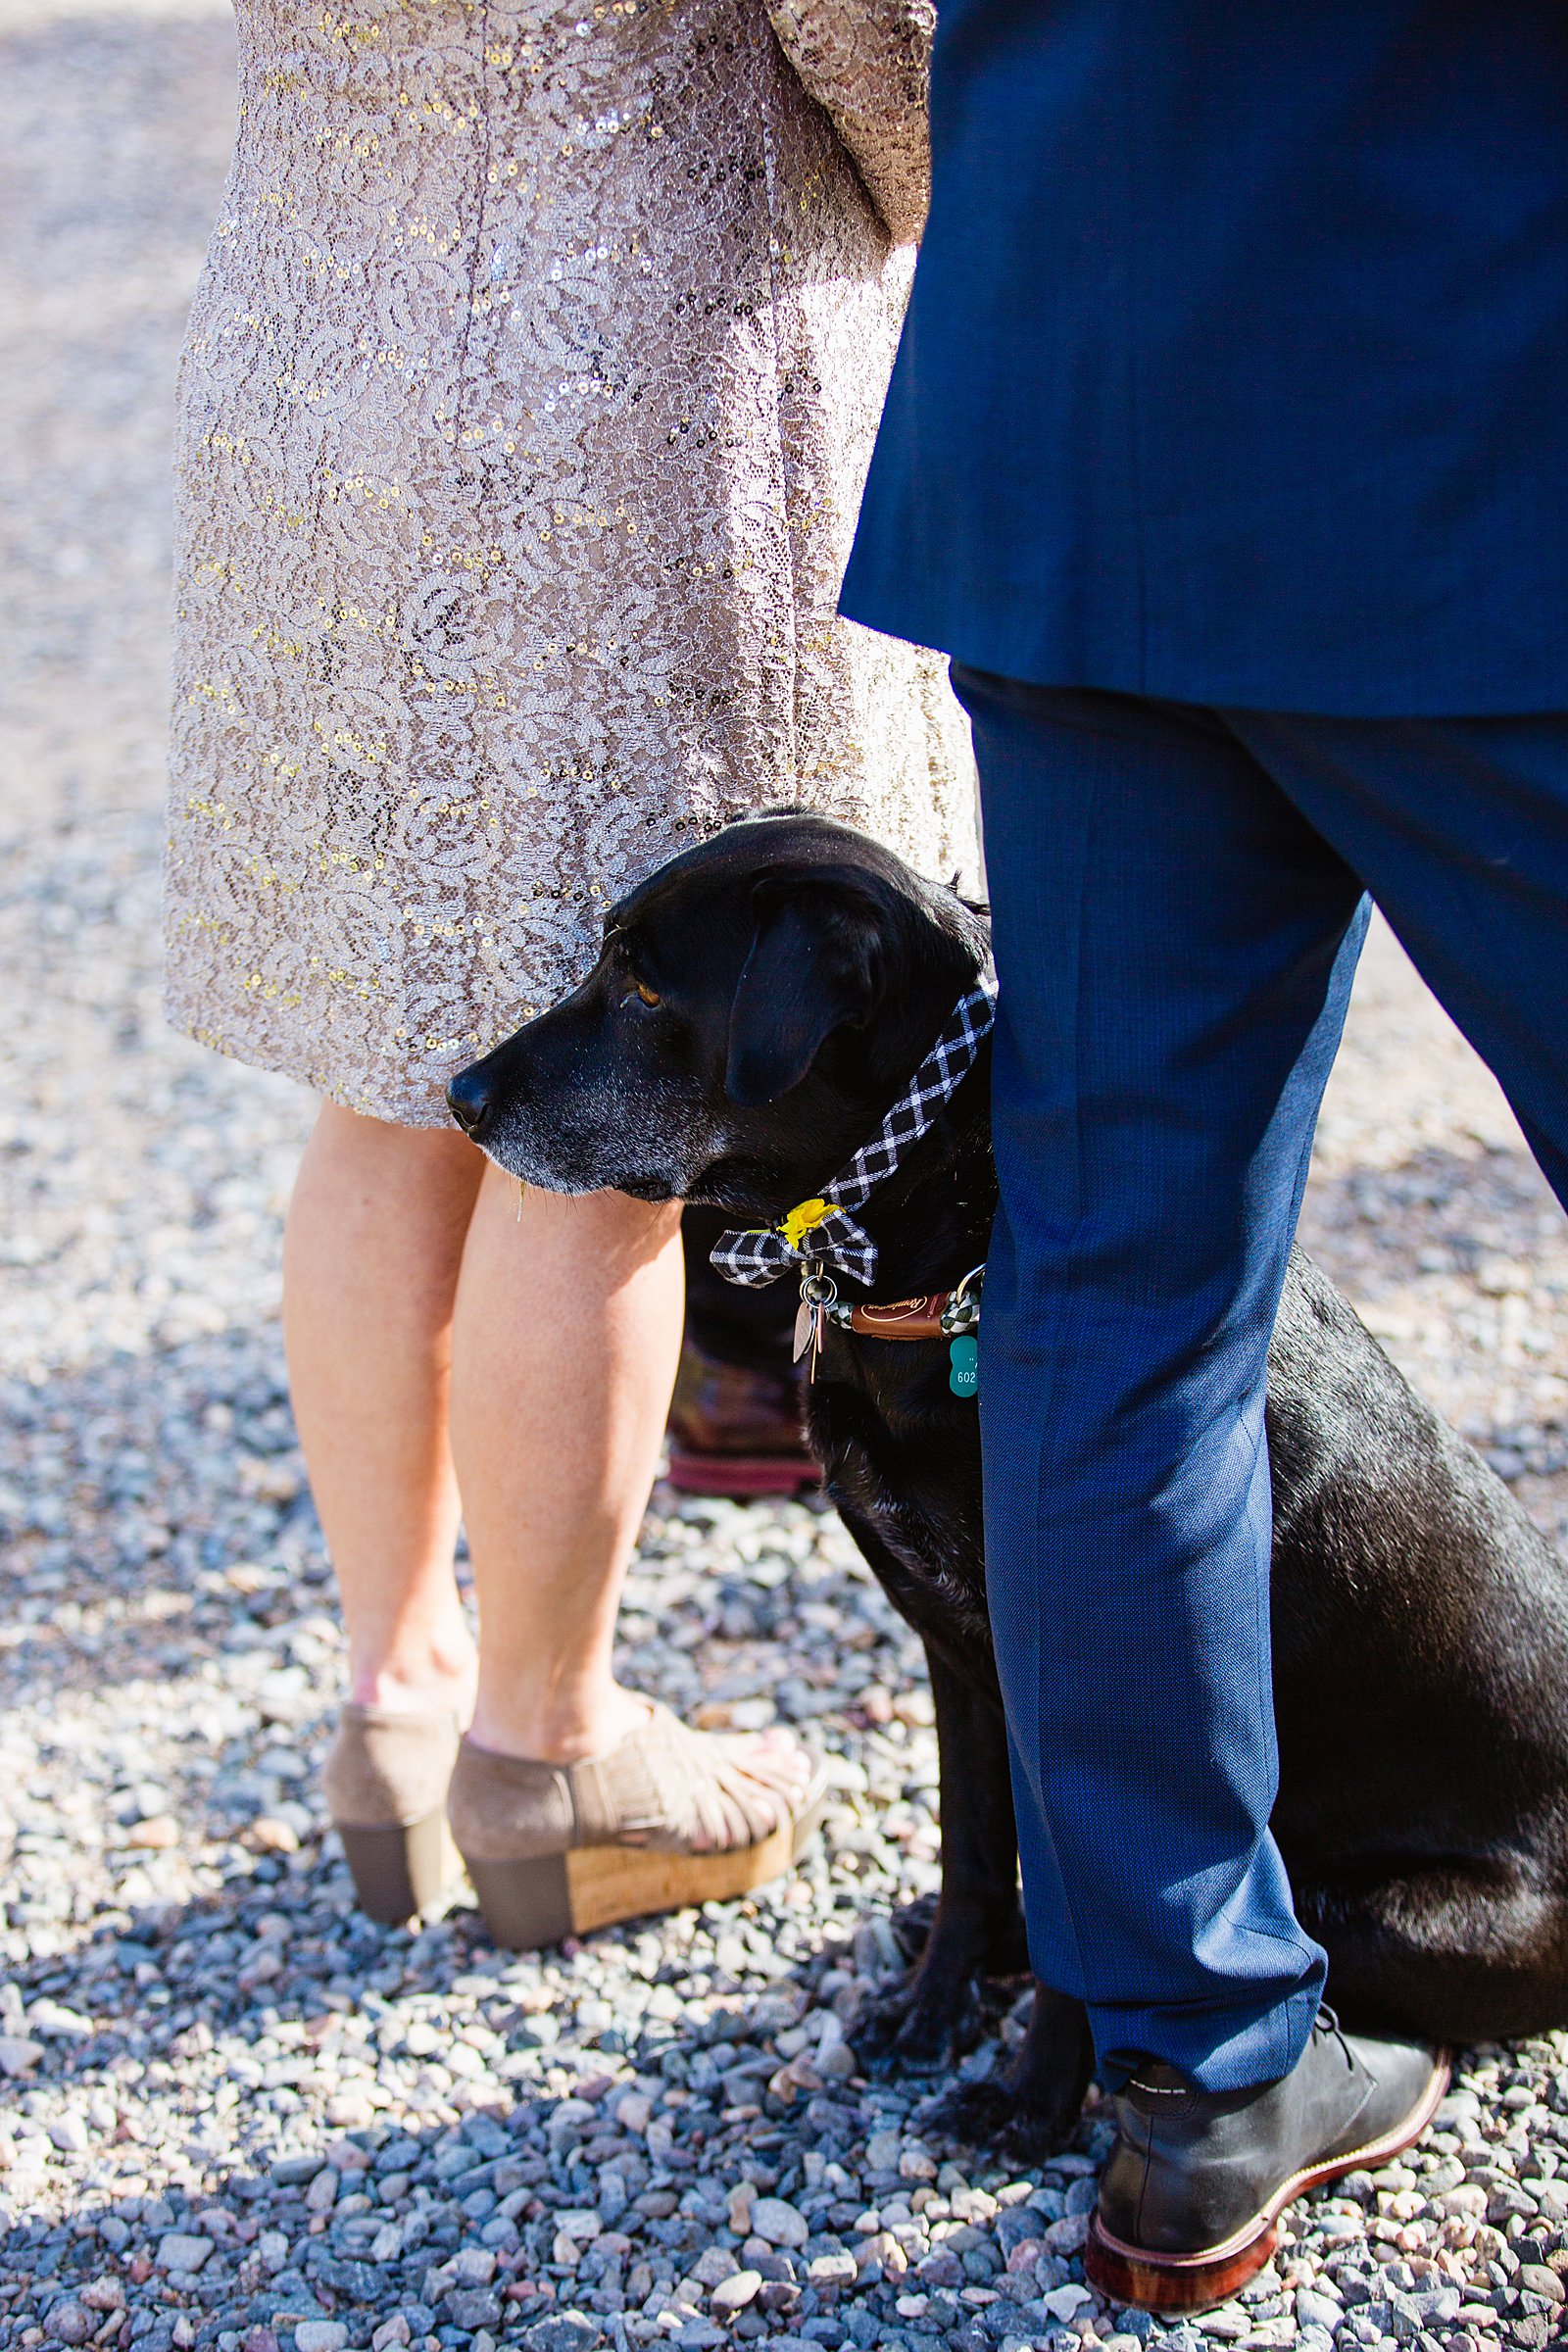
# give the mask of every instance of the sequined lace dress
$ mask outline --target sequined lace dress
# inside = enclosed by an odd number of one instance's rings
[[[973,863],[968,748],[940,662],[835,619],[833,606],[906,296],[911,252],[895,247],[831,120],[786,60],[761,0],[599,0],[570,7],[431,0],[328,10],[294,0],[242,0],[239,138],[182,360],[177,464],[176,636],[167,903],[169,1011],[178,1027],[239,1059],[289,1073],[351,1106],[409,1123],[440,1123],[445,1075],[572,982],[594,956],[603,906],[668,854],[745,809],[792,801],[858,821],[936,874]],[[876,120],[863,92],[851,143]]]

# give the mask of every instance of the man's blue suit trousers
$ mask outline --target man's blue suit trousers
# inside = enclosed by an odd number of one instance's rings
[[[1497,1075],[1558,1198],[1568,1198],[1568,718],[1378,719],[1268,714],[1022,684],[956,666],[954,679],[974,722],[1002,993],[993,1085],[1001,1205],[985,1292],[980,1371],[990,1602],[1008,1716],[1033,1965],[1046,1983],[1088,2003],[1104,2078],[1114,2083],[1143,2053],[1171,2062],[1213,2090],[1279,2077],[1302,2049],[1324,1986],[1325,1956],[1299,1927],[1268,1822],[1277,1781],[1269,1652],[1270,1485],[1264,1427],[1265,1358],[1324,1085],[1338,1044],[1371,893],[1436,994]]]

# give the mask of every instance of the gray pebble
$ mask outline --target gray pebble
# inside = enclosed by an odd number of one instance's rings
[[[772,2247],[791,2248],[805,2245],[810,2233],[809,2225],[795,2206],[777,2197],[763,2196],[757,2199],[752,2206],[750,2224],[752,2232]]]
[[[502,2313],[501,2299],[492,2289],[480,2287],[468,2287],[455,2289],[446,2299],[444,2308],[451,2325],[469,2330],[483,2327],[494,2327],[500,2324]]]
[[[195,2274],[201,2270],[213,2253],[213,2241],[207,2236],[181,2232],[168,2232],[159,2241],[156,2258],[159,2269],[172,2273]]]
[[[538,2322],[524,2330],[520,2340],[529,2352],[591,2352],[603,2340],[604,2330],[594,2319],[577,2310],[569,2310]]]

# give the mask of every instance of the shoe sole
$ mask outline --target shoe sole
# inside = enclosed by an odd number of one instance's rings
[[[818,1487],[821,1476],[815,1462],[801,1456],[705,1452],[672,1446],[665,1475],[669,1485],[680,1493],[696,1495],[746,1499],[775,1495],[796,1495]]]
[[[361,1912],[380,1925],[398,1925],[436,1907],[463,1883],[464,1862],[452,1840],[444,1807],[408,1826],[363,1827],[337,1825]]]
[[[633,1919],[739,1896],[781,1875],[797,1862],[814,1836],[825,1808],[825,1795],[815,1792],[793,1822],[783,1823],[763,1840],[745,1847],[690,1855],[620,1845],[584,1847],[523,1861],[466,1861],[488,1935],[501,1949],[531,1950]]]
[[[1411,2143],[1427,2128],[1448,2085],[1450,2067],[1448,2052],[1440,2052],[1431,2078],[1418,2103],[1400,2123],[1374,2140],[1291,2176],[1260,2210],[1232,2236],[1211,2247],[1184,2255],[1155,2254],[1121,2241],[1104,2229],[1097,2212],[1092,2218],[1084,2256],[1086,2280],[1117,2303],[1162,2312],[1189,2312],[1206,2309],[1229,2299],[1267,2263],[1276,2248],[1280,2214],[1298,2197],[1351,2171],[1383,2164]]]

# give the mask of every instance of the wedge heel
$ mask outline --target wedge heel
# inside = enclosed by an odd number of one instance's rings
[[[527,1950],[634,1919],[698,1904],[732,1899],[781,1875],[795,1860],[801,1825],[786,1822],[767,1838],[749,1846],[703,1853],[657,1851],[626,1845],[589,1846],[526,1860],[468,1861],[467,1867],[489,1935],[503,1949]]]
[[[378,1924],[395,1925],[433,1909],[462,1883],[463,1863],[447,1824],[446,1793],[460,1743],[457,1717],[446,1708],[412,1713],[346,1702],[323,1773],[324,1792],[348,1861],[360,1909]]]
[[[464,1865],[453,1840],[443,1806],[409,1826],[338,1827],[355,1888],[358,1906],[368,1917],[381,1925],[396,1925],[432,1909],[462,1882]]]

